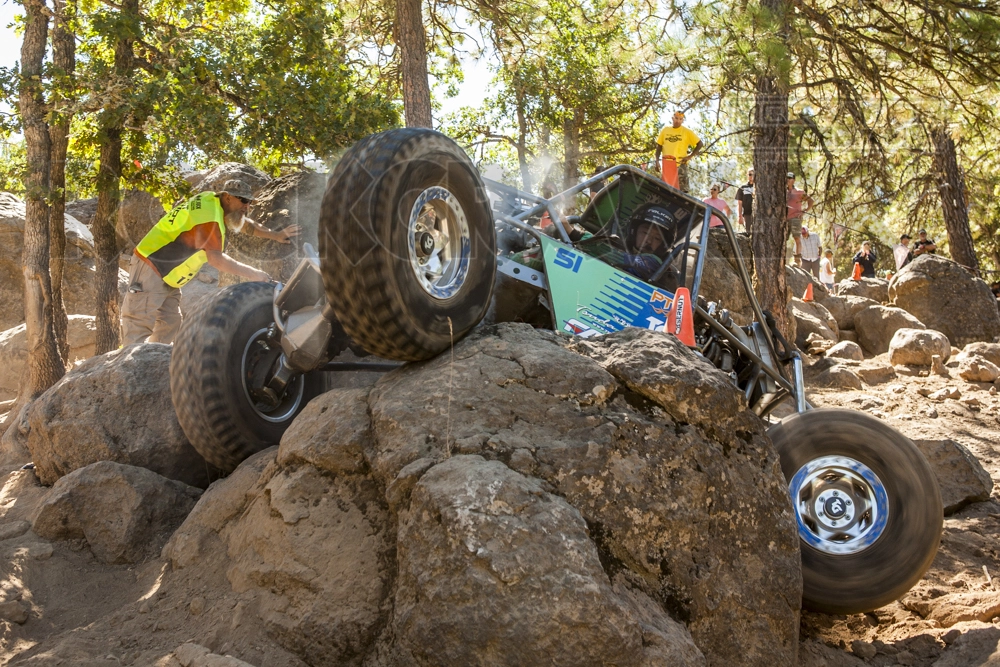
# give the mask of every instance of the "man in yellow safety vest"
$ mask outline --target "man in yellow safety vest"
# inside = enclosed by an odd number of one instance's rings
[[[181,287],[193,278],[206,262],[221,271],[256,281],[270,281],[268,274],[231,258],[223,252],[227,228],[235,233],[246,227],[248,233],[286,244],[302,230],[297,224],[273,232],[244,216],[252,197],[250,186],[238,180],[229,180],[216,192],[203,192],[192,197],[172,210],[155,225],[137,245],[129,267],[129,286],[122,308],[122,328],[123,346],[147,341],[170,343],[179,329],[181,322],[180,303]]]

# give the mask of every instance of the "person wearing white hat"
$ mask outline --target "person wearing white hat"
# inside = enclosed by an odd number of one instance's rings
[[[224,253],[226,231],[240,231],[286,244],[302,230],[297,224],[273,232],[244,216],[253,196],[249,185],[237,180],[227,180],[218,191],[199,193],[176,207],[158,221],[137,245],[130,263],[128,288],[121,312],[123,345],[145,342],[171,343],[179,328],[182,320],[180,309],[181,287],[192,279],[206,263],[222,271],[255,281],[271,281],[267,273],[233,259]]]

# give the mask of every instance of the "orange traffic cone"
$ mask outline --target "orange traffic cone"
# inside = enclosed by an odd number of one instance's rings
[[[810,302],[814,301],[813,290],[813,285],[810,281],[803,295],[802,300],[806,302]]]
[[[862,268],[859,262],[855,262],[852,276],[852,280],[857,281],[861,279],[862,275]]]
[[[667,317],[666,331],[678,337],[681,342],[689,347],[695,347],[695,342],[693,324],[693,308],[689,290],[685,287],[679,287],[675,295],[672,308]]]

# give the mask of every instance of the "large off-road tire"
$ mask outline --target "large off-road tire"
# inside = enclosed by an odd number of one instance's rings
[[[943,523],[942,501],[934,473],[913,442],[874,417],[848,410],[820,409],[794,415],[771,427],[768,432],[779,453],[783,472],[789,486],[799,532],[802,557],[804,607],[817,611],[844,614],[872,611],[901,597],[923,576],[936,554]]]
[[[331,175],[321,211],[320,255],[327,298],[348,335],[368,351],[386,359],[413,361],[430,358],[447,349],[480,322],[489,307],[496,268],[496,243],[490,202],[479,175],[465,152],[448,137],[430,130],[411,128],[387,131],[364,139],[347,152]]]
[[[280,350],[262,344],[273,321],[273,285],[254,282],[238,284],[221,290],[206,302],[190,317],[185,319],[173,349],[170,366],[170,380],[172,399],[182,429],[195,449],[210,463],[227,473],[252,454],[278,443],[282,435],[299,411],[314,397],[325,390],[326,373],[316,372],[296,377],[290,382],[277,407],[272,409],[254,398],[256,391],[266,380],[266,372],[280,354]]]

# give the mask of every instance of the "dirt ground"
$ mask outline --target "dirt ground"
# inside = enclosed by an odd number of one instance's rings
[[[292,667],[305,664],[271,640],[257,619],[252,598],[233,593],[226,577],[227,562],[218,562],[174,572],[159,559],[137,566],[109,566],[98,563],[82,542],[48,542],[34,535],[25,523],[44,492],[30,472],[8,467],[0,471],[0,526],[24,532],[0,542],[0,601],[0,639],[0,665],[151,665],[177,667],[181,664],[171,652],[187,640],[258,666]],[[807,667],[833,667],[864,664],[951,667],[1000,663],[1000,628],[992,622],[1000,616],[1000,593],[994,577],[1000,576],[1000,491],[995,490],[989,501],[971,505],[947,519],[940,549],[929,573],[901,600],[867,615],[837,616],[803,612],[801,626],[800,662]],[[814,405],[858,409],[886,421],[913,439],[955,439],[969,448],[995,480],[1000,483],[1000,398],[989,384],[970,384],[958,379],[929,375],[926,370],[914,375],[900,375],[859,390],[814,389],[809,397]],[[949,386],[959,389],[962,397],[935,402],[924,394]],[[889,366],[884,357],[863,362],[863,368],[879,369]],[[17,609],[27,611],[28,623],[17,623]],[[963,644],[984,645],[977,650],[957,651]]]
[[[989,383],[965,383],[952,368],[949,377],[942,377],[921,369],[913,375],[901,374],[861,390],[816,389],[810,392],[810,402],[819,407],[841,407],[864,411],[888,423],[912,439],[952,439],[968,447],[998,485],[987,502],[975,503],[947,518],[937,556],[924,578],[901,600],[866,615],[836,616],[806,612],[802,613],[800,661],[804,665],[860,665],[853,655],[864,657],[865,664],[931,666],[1000,665],[1000,651],[970,650],[942,658],[943,652],[963,634],[970,635],[965,641],[991,642],[995,650],[1000,632],[992,620],[1000,620],[1000,584],[993,578],[1000,576],[1000,397]],[[947,387],[956,388],[962,395],[954,399],[934,400],[925,395]],[[875,370],[889,367],[886,354],[864,362],[860,367]]]

